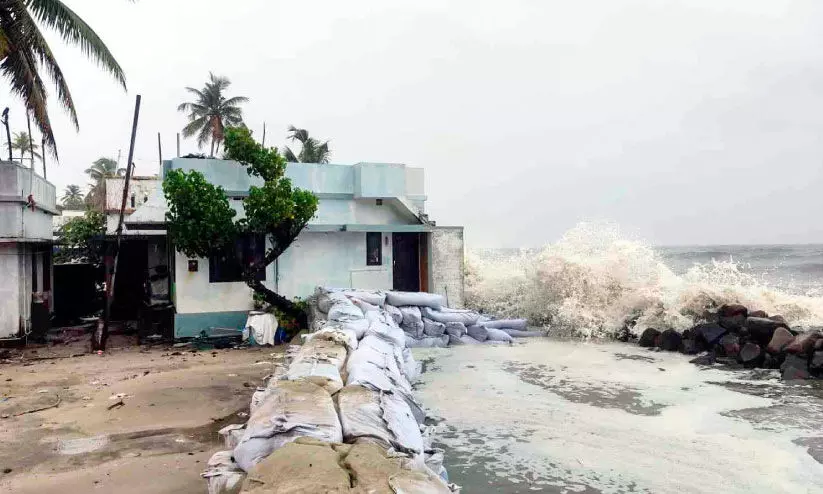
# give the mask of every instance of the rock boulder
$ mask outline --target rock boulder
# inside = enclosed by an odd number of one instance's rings
[[[718,323],[723,327],[731,331],[738,331],[745,325],[746,319],[748,316],[748,310],[745,306],[738,304],[725,304],[718,309]]]
[[[755,310],[757,311],[750,311],[748,314],[749,317],[768,318],[768,314],[764,311],[760,310]]]
[[[680,333],[672,329],[667,329],[661,333],[658,339],[658,345],[662,350],[669,351],[676,351],[680,349],[682,341],[682,337]]]
[[[815,330],[809,330],[799,334],[785,347],[785,351],[790,354],[801,355],[808,355],[813,352],[817,341],[823,338],[823,334]]]
[[[706,323],[695,326],[691,331],[699,348],[702,344],[706,348],[710,348],[716,344],[727,331],[727,329],[716,323]]]
[[[647,328],[641,335],[641,336],[637,344],[641,347],[652,347],[657,346],[658,339],[662,333],[656,329],[652,328]]]
[[[785,360],[781,366],[781,376],[783,380],[788,380],[807,379],[811,377],[808,368],[808,359],[791,354],[786,356]]]
[[[775,330],[771,339],[767,346],[767,351],[772,354],[777,354],[783,351],[786,346],[792,342],[795,338],[787,328],[780,327]]]
[[[788,329],[788,327],[785,323],[766,318],[750,317],[746,319],[745,326],[749,335],[752,340],[761,345],[768,345],[772,338],[777,328],[782,327]]]
[[[763,362],[763,352],[760,346],[752,342],[748,342],[742,347],[738,356],[738,361],[748,367],[755,367],[759,365]]]
[[[738,336],[733,334],[727,333],[719,340],[718,345],[718,354],[720,354],[731,357],[735,357],[739,354],[740,350],[740,340]]]

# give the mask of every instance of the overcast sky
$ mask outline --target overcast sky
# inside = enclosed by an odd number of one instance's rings
[[[425,168],[429,213],[441,225],[464,225],[470,247],[535,246],[554,240],[582,219],[612,220],[658,244],[823,242],[823,3],[818,0],[621,0],[393,1],[167,0],[64,0],[98,32],[123,66],[130,86],[127,94],[72,47],[63,46],[54,35],[48,38],[73,91],[82,130],[76,134],[56,104],[50,105],[61,161],[49,164],[49,178],[61,189],[68,183],[88,183],[82,171],[98,156],[126,155],[135,93],[143,96],[135,160],[140,175],[158,173],[156,135],[161,131],[166,158],[174,152],[175,135],[186,122],[175,106],[187,98],[183,86],[201,87],[210,70],[233,80],[229,94],[249,96],[244,118],[258,137],[267,121],[267,143],[282,145],[289,124],[308,129],[316,137],[330,139],[334,163],[397,162]],[[21,103],[12,99],[12,130],[25,129]],[[183,153],[196,151],[194,141],[183,143]],[[10,98],[1,91],[3,107]]]

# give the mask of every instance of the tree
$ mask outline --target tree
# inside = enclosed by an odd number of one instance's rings
[[[78,262],[86,262],[98,265],[102,258],[102,240],[105,233],[105,215],[99,211],[87,210],[84,216],[72,218],[58,229],[57,240],[58,251],[55,255],[55,263]]]
[[[331,155],[329,148],[328,141],[322,142],[312,137],[310,137],[306,129],[299,129],[291,125],[288,130],[290,134],[287,138],[293,141],[298,141],[302,144],[300,152],[297,156],[288,146],[285,146],[284,156],[288,162],[317,163],[328,163]]]
[[[237,161],[247,168],[247,174],[262,178],[264,182],[262,187],[252,186],[243,202],[246,218],[235,220],[235,214],[223,189],[210,183],[197,171],[172,170],[167,173],[162,187],[169,206],[166,216],[168,234],[175,248],[189,257],[209,257],[241,235],[251,234],[265,236],[269,243],[262,258],[243,267],[243,278],[246,284],[268,303],[288,315],[297,318],[305,328],[306,318],[303,308],[266,287],[258,276],[287,249],[315,214],[318,200],[311,192],[292,187],[291,181],[285,177],[286,161],[275,148],[266,148],[254,141],[248,128],[228,128],[225,134],[226,158]]]
[[[24,131],[20,132],[16,132],[13,134],[13,138],[10,145],[11,151],[20,151],[21,163],[26,159],[27,154],[31,160],[32,155],[38,159],[42,159],[42,156],[38,153],[39,145],[36,144],[32,144],[32,140],[27,132]],[[10,144],[6,142],[5,146],[8,150]],[[31,152],[32,148],[35,152]]]
[[[208,81],[202,89],[186,87],[186,91],[196,96],[194,101],[181,103],[178,107],[179,112],[188,112],[189,123],[182,130],[184,137],[191,137],[197,135],[198,149],[211,139],[211,151],[210,156],[214,156],[216,146],[218,151],[221,142],[224,138],[225,126],[242,126],[242,111],[239,105],[248,101],[247,97],[239,96],[228,98],[223,93],[232,84],[227,77],[217,76],[210,72]]]
[[[94,208],[101,210],[104,208],[103,185],[105,178],[121,177],[125,175],[125,168],[118,168],[117,161],[111,158],[104,157],[100,157],[92,163],[92,165],[83,172],[88,174],[92,181],[91,187],[86,197],[86,204]]]
[[[61,199],[62,205],[67,209],[81,209],[84,205],[84,196],[78,185],[71,184],[67,186]]]
[[[10,81],[11,92],[20,96],[24,101],[27,113],[31,115],[43,136],[46,144],[56,156],[57,148],[47,109],[47,92],[39,71],[44,68],[56,86],[57,98],[78,130],[79,126],[75,106],[68,86],[61,69],[38,26],[43,26],[57,32],[66,43],[78,46],[83,54],[94,61],[105,71],[109,73],[126,89],[124,72],[109,50],[92,28],[62,2],[58,0],[3,0],[0,4],[0,71]]]

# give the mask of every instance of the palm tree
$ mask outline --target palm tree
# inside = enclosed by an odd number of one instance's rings
[[[33,162],[33,158],[42,159],[42,156],[38,153],[39,145],[34,144],[28,133],[24,131],[20,132],[14,132],[10,147],[14,151],[19,151],[21,158],[21,164],[24,160],[27,153],[30,160],[31,158]],[[8,150],[10,144],[6,142],[5,146]]]
[[[83,207],[84,201],[84,196],[78,185],[71,184],[67,186],[61,199],[62,205],[67,209],[79,209]]]
[[[196,96],[194,101],[181,103],[178,107],[179,112],[188,112],[189,123],[184,127],[182,132],[185,138],[197,135],[198,148],[202,148],[205,143],[211,140],[211,157],[215,152],[215,145],[219,152],[219,145],[223,138],[223,131],[226,126],[237,126],[242,124],[242,111],[239,105],[248,101],[247,97],[239,96],[228,98],[222,93],[232,84],[227,77],[217,76],[210,72],[208,81],[202,89],[186,87],[186,91]]]
[[[57,98],[78,130],[79,126],[73,99],[61,69],[38,26],[43,26],[57,32],[64,42],[78,46],[81,52],[110,74],[126,89],[125,77],[120,66],[103,42],[90,26],[60,0],[1,0],[0,5],[0,72],[10,81],[11,92],[21,97],[25,104],[27,113],[31,115],[43,136],[46,144],[56,156],[57,150],[47,108],[47,92],[39,70],[44,68],[56,86]]]
[[[329,148],[329,141],[321,142],[314,138],[310,137],[306,129],[299,129],[291,125],[288,130],[290,134],[287,138],[293,141],[299,141],[301,145],[300,153],[296,155],[288,146],[283,147],[285,150],[283,154],[286,160],[290,162],[315,163],[328,163],[331,155]]]
[[[125,175],[125,168],[118,168],[117,161],[111,158],[101,157],[94,161],[91,166],[83,172],[87,173],[94,182],[98,183],[106,178],[120,177]]]

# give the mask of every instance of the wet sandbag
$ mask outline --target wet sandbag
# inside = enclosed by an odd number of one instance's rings
[[[297,438],[306,436],[329,442],[342,442],[342,431],[333,401],[329,393],[321,387],[308,381],[278,381],[271,387],[271,395],[249,418],[244,435],[233,451],[234,460],[244,470],[248,472],[252,467],[274,451]]]
[[[545,331],[538,331],[534,330],[528,331],[524,331],[513,329],[505,328],[501,328],[501,330],[507,333],[513,337],[540,337],[546,335]]]
[[[444,348],[448,346],[449,342],[449,335],[444,335],[437,337],[424,337],[419,339],[410,337],[411,336],[406,335],[406,342],[405,346],[409,348]]]
[[[468,326],[476,324],[480,316],[476,311],[453,309],[444,308],[440,310],[433,309],[429,307],[421,307],[421,313],[423,317],[442,323],[455,322],[460,322]]]
[[[409,336],[415,338],[422,338],[424,335],[424,331],[425,327],[424,323],[421,321],[409,325],[403,324],[400,328]]]
[[[513,343],[513,337],[504,331],[499,329],[495,328],[486,327],[487,335],[487,341],[509,343]]]
[[[445,298],[441,295],[422,292],[403,292],[391,291],[386,293],[386,302],[397,307],[406,306],[428,307],[436,309],[439,309],[445,305]]]
[[[343,465],[343,459],[351,446],[339,444],[332,444],[309,438],[299,438],[279,449],[252,468],[244,485],[244,493],[255,494],[347,493],[355,492],[351,487],[351,477],[349,471]]]
[[[319,386],[326,390],[327,393],[331,394],[336,392],[344,386],[343,381],[340,371],[335,363],[331,361],[318,359],[318,360],[294,362],[290,365],[284,379],[291,381],[307,381]]]
[[[364,318],[364,314],[363,311],[346,298],[345,302],[341,301],[334,304],[328,312],[328,317],[329,321],[335,321],[343,323],[343,322],[360,320]]]
[[[200,475],[206,479],[208,487],[208,494],[239,494],[242,489],[246,474],[232,459],[232,451],[221,451],[214,454],[208,461],[206,471]]]
[[[388,304],[383,307],[386,312],[398,326],[402,324],[403,320],[403,315],[399,308]]]
[[[384,292],[376,291],[374,292],[362,290],[344,290],[342,294],[351,299],[357,299],[377,307],[384,307],[386,296]]]
[[[465,345],[474,345],[481,344],[481,342],[475,339],[469,335],[465,335],[459,338],[459,340]]]
[[[403,306],[398,308],[403,316],[402,325],[409,325],[417,323],[422,322],[421,310],[417,307],[413,306]]]
[[[304,363],[317,362],[325,362],[334,364],[338,370],[343,370],[348,354],[346,346],[338,341],[327,339],[317,338],[313,338],[304,343],[292,362],[292,365]]]
[[[350,328],[347,323],[331,323],[325,325],[319,330],[313,333],[306,335],[304,339],[304,345],[308,342],[314,340],[323,340],[330,341],[344,345],[347,349],[352,350],[357,348],[358,343],[358,339],[356,330]]]
[[[497,320],[485,321],[482,325],[488,328],[493,328],[500,329],[505,328],[519,330],[527,330],[527,319],[508,319],[506,320]]]
[[[364,337],[373,336],[381,338],[401,348],[404,346],[405,338],[404,330],[394,325],[378,321],[373,321],[366,332]]]
[[[369,312],[373,312],[381,310],[379,306],[371,304],[357,298],[350,298],[351,302],[357,307],[365,314]]]
[[[402,349],[384,339],[374,336],[370,336],[363,339],[358,349],[350,354],[349,358],[346,364],[346,373],[351,373],[356,368],[367,363],[371,363],[392,373],[398,374],[402,374],[403,360]]]
[[[462,339],[462,337],[457,337],[453,335],[449,334],[446,335],[449,337],[449,346],[455,346],[464,345],[465,343]]]
[[[347,321],[340,324],[343,329],[351,331],[354,333],[356,339],[359,340],[363,338],[370,324],[370,322],[366,319],[359,319],[361,320]]]
[[[443,335],[445,331],[445,324],[439,322],[433,321],[425,317],[423,320],[424,327],[423,332],[426,336],[433,337],[439,337]]]
[[[422,371],[422,366],[420,363],[416,362],[409,348],[404,348],[402,352],[403,366],[403,372],[409,382],[413,382],[418,379]]]
[[[402,372],[397,372],[392,365],[384,367],[372,362],[366,362],[359,365],[349,367],[346,385],[361,385],[373,390],[378,391],[399,393],[405,399],[418,423],[422,424],[425,420],[425,412],[415,397],[410,382]]]
[[[459,338],[462,336],[467,334],[467,328],[464,323],[458,322],[450,322],[445,324],[445,332],[451,336],[454,336],[455,338]]]
[[[233,450],[239,443],[245,431],[245,424],[231,424],[224,427],[217,432],[222,437],[224,442],[224,446],[229,450]],[[231,455],[231,451],[227,452]]]
[[[346,386],[336,396],[344,440],[346,443],[373,442],[386,449],[391,448],[415,456],[423,454],[424,444],[420,429],[406,401],[401,397],[395,394],[376,391],[360,386]]]
[[[351,446],[343,462],[350,470],[353,478],[357,479],[353,492],[363,493],[408,494],[451,494],[451,491],[443,480],[427,468],[419,466],[419,462],[414,459],[399,457],[375,444],[356,444]]]
[[[345,303],[349,301],[347,297],[344,294],[337,291],[331,291],[329,289],[318,287],[315,291],[318,309],[324,313],[328,313],[335,304],[341,302]]]
[[[477,325],[474,325],[467,327],[467,335],[480,342],[486,341],[488,338],[488,333],[487,329],[483,326]]]

